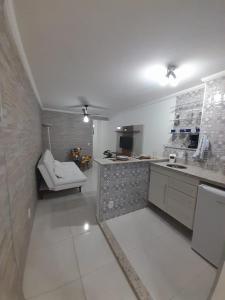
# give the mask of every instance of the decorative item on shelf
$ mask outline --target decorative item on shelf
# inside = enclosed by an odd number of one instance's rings
[[[83,155],[80,163],[80,168],[83,170],[88,169],[90,166],[92,158],[92,156],[88,155]]]
[[[75,163],[80,167],[80,163],[82,158],[81,154],[81,150],[83,150],[79,147],[75,147],[77,148],[72,149],[70,153],[70,156]]]
[[[185,129],[180,129],[180,133],[185,133]]]
[[[176,129],[171,129],[171,133],[174,134],[176,133]]]
[[[70,156],[76,165],[80,168],[84,170],[90,167],[91,159],[92,161],[92,156],[88,155],[83,155],[81,154],[82,148],[78,147],[75,148],[70,151]]]

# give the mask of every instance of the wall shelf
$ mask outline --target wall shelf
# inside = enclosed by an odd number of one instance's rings
[[[191,152],[196,151],[197,147],[196,149],[184,147],[178,146],[168,145],[164,145],[165,148],[171,148],[180,150],[189,151],[193,151]]]

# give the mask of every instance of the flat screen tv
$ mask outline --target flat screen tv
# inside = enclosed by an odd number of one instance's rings
[[[133,138],[131,137],[121,136],[120,139],[120,148],[128,150],[132,150],[133,144]]]

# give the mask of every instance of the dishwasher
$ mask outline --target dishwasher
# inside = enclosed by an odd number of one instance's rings
[[[204,184],[200,184],[198,189],[198,193],[196,209],[194,222],[192,242],[192,249],[194,250],[216,267],[218,267],[222,257],[225,243],[225,191],[221,189],[215,188]]]

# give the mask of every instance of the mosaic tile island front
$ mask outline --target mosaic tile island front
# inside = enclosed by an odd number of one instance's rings
[[[114,161],[106,159],[98,159],[94,160],[98,163],[98,182],[97,205],[97,218],[99,222],[103,221],[146,207],[148,202],[148,195],[150,175],[150,162],[155,162],[166,161],[162,159],[157,159],[139,160],[131,158],[129,161]]]

